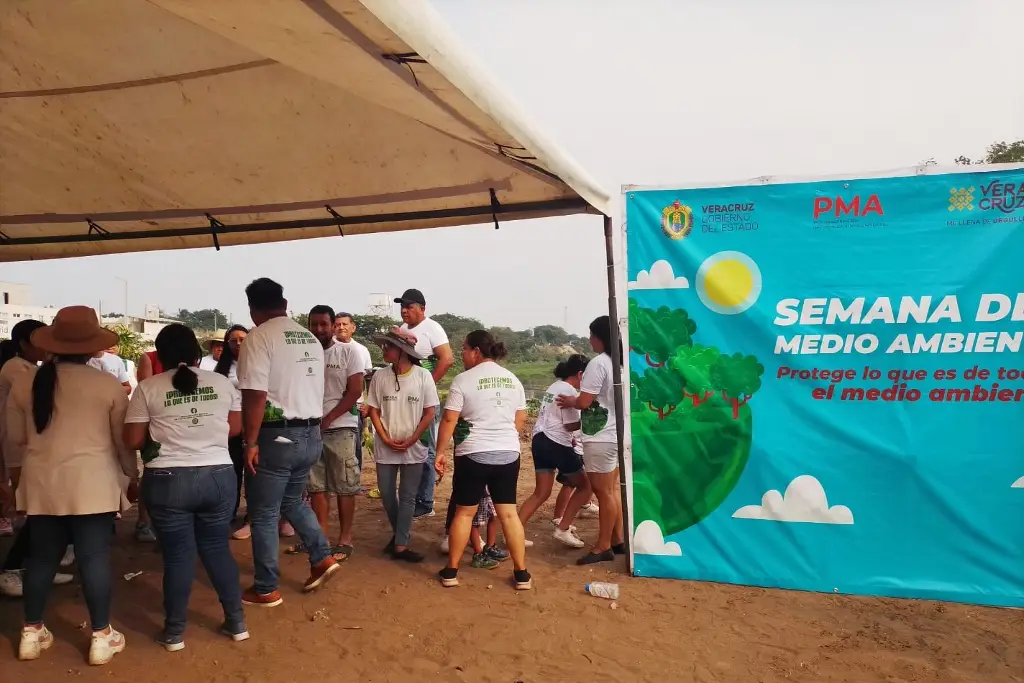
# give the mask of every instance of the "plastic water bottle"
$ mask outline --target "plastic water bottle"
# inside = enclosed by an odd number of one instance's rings
[[[597,582],[585,585],[585,591],[593,596],[603,598],[614,600],[618,600],[620,593],[618,584]]]

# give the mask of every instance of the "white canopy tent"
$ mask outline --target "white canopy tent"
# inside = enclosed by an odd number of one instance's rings
[[[65,0],[9,0],[0,10],[0,261],[45,259],[119,252],[233,245],[444,226],[595,211],[608,214],[609,197],[588,175],[529,124],[476,67],[427,3],[419,0]]]
[[[611,320],[617,320],[616,277],[609,194],[525,119],[478,68],[425,0],[8,0],[0,5],[0,262],[52,259],[125,252],[214,247],[436,227],[591,212],[603,215]],[[623,417],[620,360],[613,352],[617,414]],[[623,457],[623,419],[619,419],[620,463]],[[623,505],[626,510],[625,470],[622,466]],[[612,325],[614,345],[618,344],[618,325]]]

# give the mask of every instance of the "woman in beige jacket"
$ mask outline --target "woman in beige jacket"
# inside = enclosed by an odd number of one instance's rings
[[[52,359],[15,382],[7,403],[6,442],[21,450],[22,475],[16,492],[18,509],[25,511],[32,526],[31,545],[24,578],[25,621],[19,645],[19,659],[35,659],[53,643],[53,636],[43,624],[43,615],[54,577],[68,542],[74,545],[92,628],[89,664],[105,664],[126,647],[123,635],[110,627],[111,579],[110,552],[115,514],[121,506],[121,473],[131,478],[129,498],[136,497],[138,473],[134,453],[124,447],[121,433],[129,398],[114,377],[85,365],[92,354],[116,343],[116,335],[100,326],[95,312],[89,307],[71,307],[60,310],[51,326],[38,329],[31,336],[32,345],[53,355]]]

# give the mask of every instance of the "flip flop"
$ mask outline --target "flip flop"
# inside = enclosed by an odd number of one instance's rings
[[[342,562],[348,559],[354,551],[354,547],[352,545],[342,544],[343,545],[332,546],[330,549],[331,554],[337,562]]]

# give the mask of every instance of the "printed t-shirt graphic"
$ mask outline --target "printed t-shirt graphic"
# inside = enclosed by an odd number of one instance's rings
[[[359,355],[358,351],[352,343],[347,344],[335,341],[331,346],[324,350],[325,364],[325,383],[323,409],[324,416],[340,402],[347,386],[347,381],[351,376],[364,374],[363,362]],[[333,424],[329,425],[327,429],[351,428],[355,430],[358,426],[358,408],[354,406],[349,412],[335,420]]]
[[[525,391],[517,377],[505,368],[492,361],[486,361],[460,374],[453,380],[445,409],[460,412],[460,419],[455,431],[455,454],[459,456],[485,452],[520,452],[518,433],[515,427],[515,416],[517,411],[526,409]]]
[[[219,374],[199,369],[193,369],[199,380],[196,394],[182,394],[172,386],[173,370],[147,379],[140,383],[131,399],[125,419],[126,423],[149,423],[150,441],[143,450],[143,459],[147,467],[197,467],[231,463],[227,445],[229,431],[228,413],[241,411],[241,396],[228,379]]]
[[[415,349],[425,360],[421,361],[420,365],[432,373],[435,368],[438,360],[432,349],[449,343],[448,336],[440,324],[428,317],[411,329],[405,322],[401,327],[402,330],[407,330],[416,336],[417,341]]]
[[[602,353],[588,363],[581,382],[580,392],[594,395],[595,399],[589,408],[582,412],[582,429],[584,442],[603,443],[617,443],[616,422],[614,411],[614,386],[612,376],[612,360],[606,353]]]
[[[542,398],[533,434],[543,433],[554,442],[564,446],[573,447],[574,434],[566,429],[564,425],[580,422],[580,411],[576,409],[560,409],[555,403],[555,396],[564,395],[575,397],[579,395],[577,391],[571,384],[559,379],[549,387]]]
[[[397,385],[394,371],[389,367],[379,370],[371,381],[366,401],[367,405],[380,411],[382,422],[393,440],[399,441],[411,436],[422,418],[424,410],[430,407],[438,407],[440,403],[436,387],[430,372],[421,367],[413,366],[407,374],[399,375]],[[375,434],[373,457],[376,462],[382,464],[414,464],[426,462],[429,448],[422,438],[405,451],[395,451],[384,445],[379,436]],[[424,433],[429,435],[429,427]]]
[[[322,346],[314,335],[286,315],[268,320],[251,331],[242,347],[237,371],[239,389],[268,392],[264,422],[278,421],[284,419],[300,419],[321,418],[323,414],[324,382],[324,355]]]

